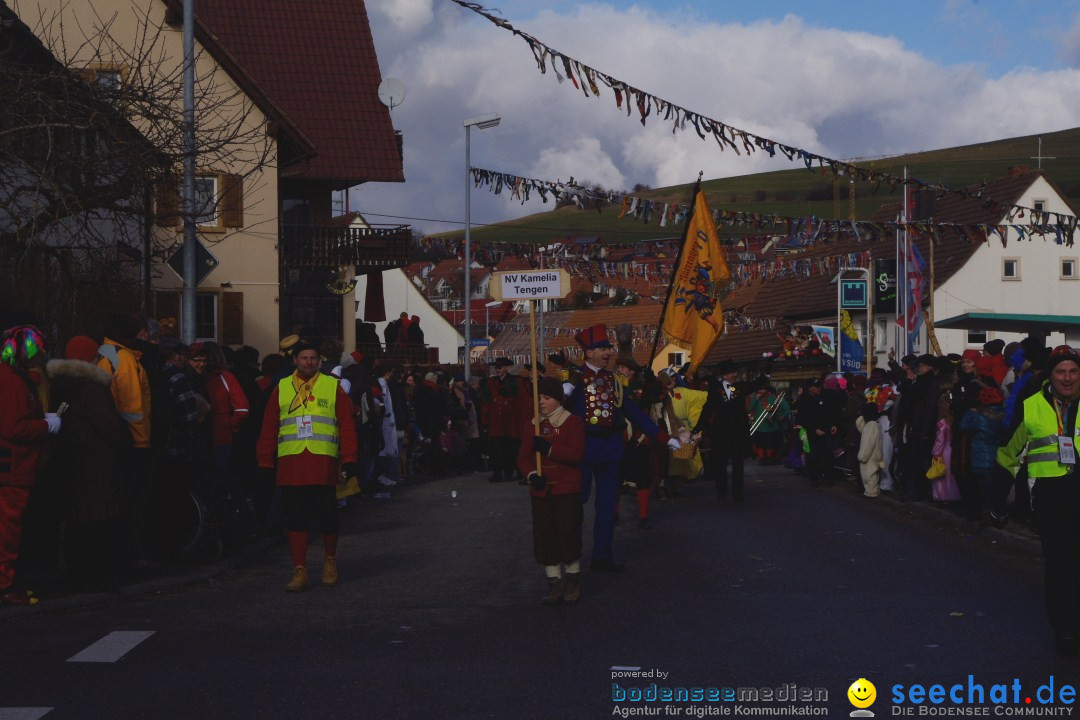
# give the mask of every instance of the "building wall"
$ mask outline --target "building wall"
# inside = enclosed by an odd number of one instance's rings
[[[231,148],[227,162],[201,159],[198,172],[244,175],[243,228],[228,228],[223,231],[200,231],[199,237],[220,263],[198,287],[199,292],[222,293],[224,283],[231,283],[231,292],[243,292],[243,341],[265,354],[276,350],[278,345],[278,264],[276,247],[278,222],[277,148],[272,137],[267,139],[269,151],[264,171],[252,172],[258,162],[257,153],[249,146]],[[49,22],[50,33],[67,32],[64,40],[67,50],[76,54],[69,58],[60,57],[72,67],[101,67],[109,58],[95,57],[85,38],[97,35],[98,17],[109,23],[109,38],[129,48],[137,47],[139,34],[146,31],[140,16],[148,11],[150,23],[163,25],[166,3],[115,0],[20,0],[17,10],[25,23],[44,36],[42,25]],[[183,58],[182,30],[166,27],[159,34],[160,50],[148,53],[176,66],[157,70],[167,75],[178,75]],[[155,290],[179,290],[183,284],[181,279],[167,264],[154,266],[152,283]],[[216,66],[210,54],[196,41],[197,78],[213,72]],[[244,130],[266,128],[266,117],[253,105],[243,118]],[[239,88],[224,71],[216,69],[215,80],[226,95],[240,93]],[[163,241],[180,241],[181,229],[154,227]],[[214,115],[198,116],[198,122],[213,122]],[[51,39],[42,37],[47,46]]]
[[[1057,245],[1054,237],[1048,234],[1045,240],[1037,236],[1032,240],[1018,241],[1014,230],[1009,228],[1006,248],[995,235],[974,253],[968,263],[944,285],[934,288],[934,319],[944,319],[970,312],[988,312],[1053,315],[1075,315],[1080,303],[1080,279],[1060,279],[1060,263],[1063,258],[1074,258],[1074,273],[1080,273],[1080,246]],[[1016,204],[1031,208],[1036,200],[1043,200],[1047,211],[1072,215],[1071,211],[1043,178],[1039,178]],[[982,343],[969,343],[967,330],[938,330],[937,337],[944,353],[961,353],[970,346],[981,349]],[[1002,263],[1005,258],[1019,259],[1019,280],[1002,280]],[[1019,340],[1028,333],[989,332],[986,339],[1000,338],[1007,343]],[[1066,341],[1062,332],[1049,335],[1048,343],[1051,347]]]
[[[453,364],[458,362],[459,355],[464,345],[464,337],[446,319],[433,308],[420,291],[408,278],[405,272],[400,269],[383,271],[384,298],[387,320],[374,323],[381,341],[383,337],[383,331],[389,322],[395,319],[403,312],[419,317],[426,344],[430,347],[438,347],[439,363]],[[356,319],[363,319],[367,282],[367,276],[359,276],[354,296],[357,306]]]

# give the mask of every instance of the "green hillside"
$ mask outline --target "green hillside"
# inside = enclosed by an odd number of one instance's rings
[[[804,168],[702,181],[712,208],[799,217],[812,216],[828,219],[849,217],[848,179],[839,179],[840,200],[836,203],[832,172],[822,175]],[[1005,176],[1010,166],[1026,165],[1035,168],[1039,136],[1030,136],[867,161],[852,161],[858,166],[902,177],[906,165],[910,177],[958,188]],[[618,216],[621,207],[611,205],[600,210],[568,207],[524,217],[495,226],[472,227],[473,242],[519,242],[542,243],[573,237],[601,236],[608,242],[628,243],[679,235],[680,229],[669,225],[661,229],[655,216],[649,224]],[[1080,203],[1080,128],[1041,135],[1043,156],[1056,158],[1043,161],[1043,169],[1075,206]],[[883,204],[899,202],[900,194],[885,184],[855,183],[856,219],[867,219]],[[635,195],[665,202],[688,203],[691,183],[639,193]],[[433,237],[461,237],[464,231],[443,233]],[[725,228],[725,235],[738,231]]]

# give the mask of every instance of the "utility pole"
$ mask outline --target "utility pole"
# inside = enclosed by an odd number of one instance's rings
[[[183,341],[187,344],[194,343],[196,336],[196,271],[197,243],[195,223],[195,172],[196,166],[194,88],[194,0],[184,0],[183,13],[183,34],[184,56],[183,83],[183,117],[184,175],[182,185],[183,229],[183,289],[181,301],[181,328]]]

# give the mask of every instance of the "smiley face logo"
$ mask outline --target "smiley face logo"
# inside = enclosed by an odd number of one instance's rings
[[[849,688],[847,694],[849,701],[855,708],[864,709],[870,707],[876,699],[876,688],[872,683],[864,678],[860,678],[853,683]]]

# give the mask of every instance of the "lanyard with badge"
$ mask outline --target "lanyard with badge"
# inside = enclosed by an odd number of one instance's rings
[[[311,439],[314,437],[312,421],[312,417],[309,415],[303,415],[305,416],[296,417],[295,420],[297,428],[297,435],[298,439]]]
[[[1066,465],[1076,465],[1076,454],[1073,437],[1065,433],[1068,427],[1068,416],[1071,403],[1059,403],[1058,399],[1054,397],[1053,404],[1058,424],[1058,441],[1059,463]]]

